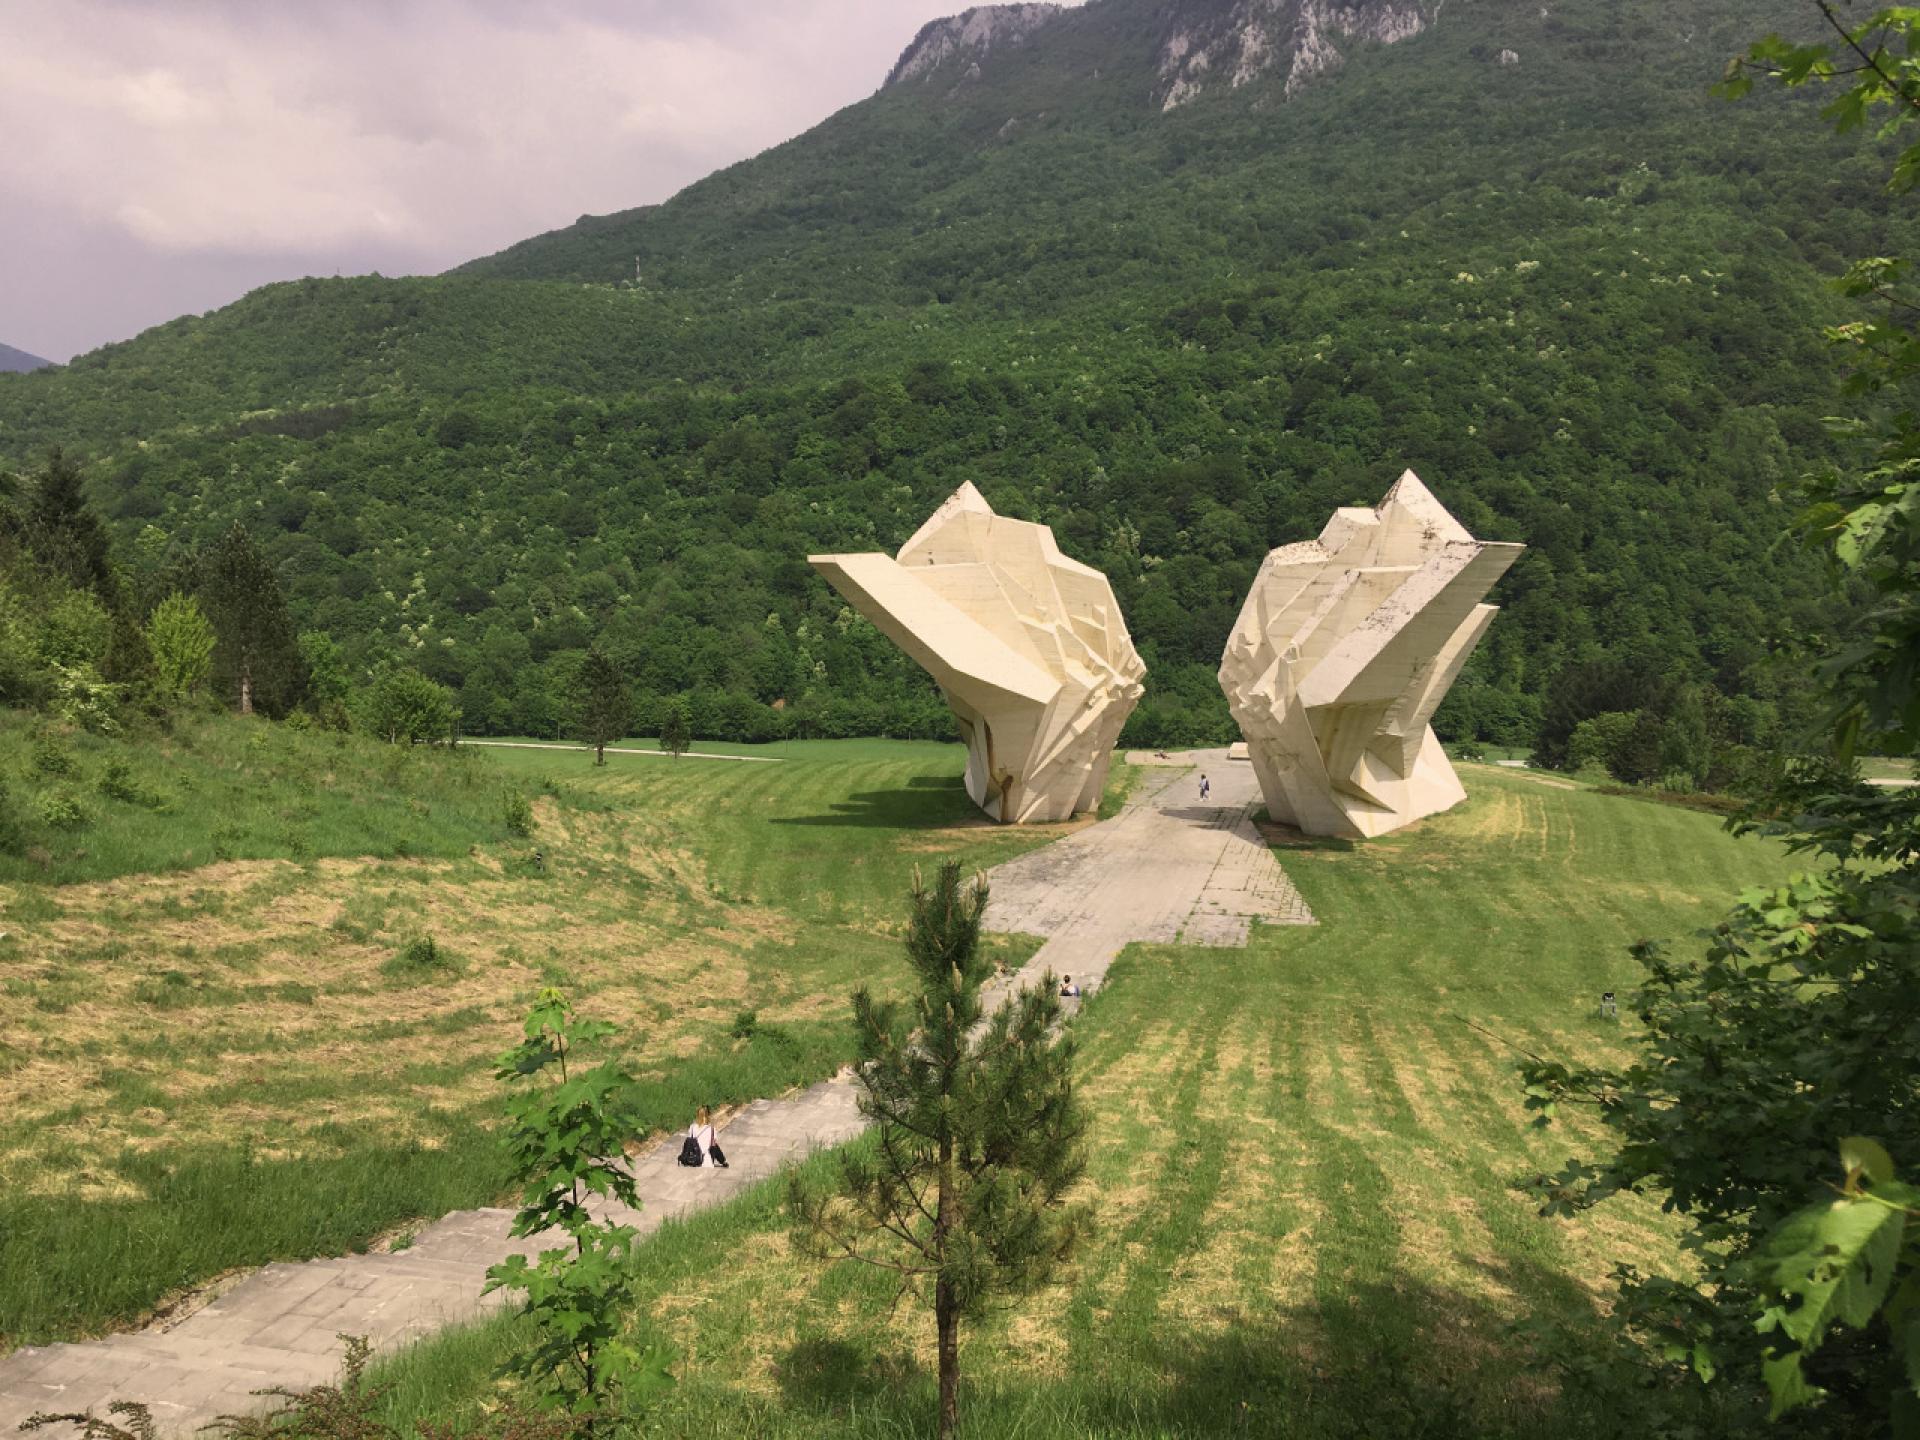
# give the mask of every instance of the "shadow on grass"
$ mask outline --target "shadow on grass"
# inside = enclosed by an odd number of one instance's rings
[[[777,1363],[777,1380],[786,1403],[793,1408],[830,1416],[843,1413],[852,1406],[868,1407],[886,1394],[910,1390],[928,1377],[910,1355],[900,1352],[879,1352],[842,1340],[811,1338],[796,1342]]]
[[[948,781],[919,776],[904,788],[855,794],[830,805],[827,814],[771,817],[768,823],[787,826],[877,827],[908,830],[917,828],[967,826],[991,827],[995,823],[972,805],[959,778]]]
[[[1256,830],[1272,849],[1289,852],[1328,852],[1341,853],[1352,852],[1358,848],[1356,842],[1344,837],[1312,835],[1272,820],[1263,809],[1255,812],[1253,819]]]
[[[1143,1330],[1082,1337],[1065,1359],[1065,1378],[1044,1382],[988,1373],[990,1340],[972,1341],[963,1352],[962,1417],[967,1434],[978,1436],[1281,1436],[1333,1440],[1421,1437],[1425,1440],[1607,1439],[1679,1431],[1705,1437],[1746,1434],[1759,1417],[1713,1412],[1698,1395],[1652,1388],[1646,1364],[1594,1318],[1589,1296],[1566,1276],[1534,1267],[1487,1266],[1488,1297],[1465,1295],[1404,1277],[1347,1287],[1278,1317],[1251,1317],[1229,1304],[1193,1316],[1200,1329],[1176,1331],[1163,1318]],[[796,1344],[779,1363],[779,1383],[799,1433],[823,1433],[801,1418],[833,1423],[836,1435],[932,1435],[936,1377],[897,1351],[841,1340],[810,1339]],[[1559,1314],[1559,1322],[1528,1324],[1529,1312]]]

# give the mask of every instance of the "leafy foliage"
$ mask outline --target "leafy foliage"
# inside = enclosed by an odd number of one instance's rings
[[[876,1001],[865,988],[853,996],[861,1111],[874,1122],[877,1144],[843,1152],[834,1189],[813,1189],[797,1174],[789,1188],[795,1245],[818,1259],[855,1259],[895,1271],[905,1287],[928,1287],[938,1334],[940,1393],[939,1435],[945,1440],[956,1427],[960,1324],[979,1315],[995,1296],[1024,1294],[1054,1279],[1088,1220],[1084,1210],[1063,1205],[1065,1193],[1083,1171],[1084,1117],[1072,1090],[1073,1041],[1051,1034],[1061,1011],[1052,974],[986,1016],[981,993],[994,968],[978,944],[988,894],[983,881],[965,887],[958,863],[948,862],[930,889],[916,883],[906,947],[919,992],[909,1004]]]
[[[1861,1327],[1877,1309],[1900,1238],[1889,1216],[1848,1204],[1817,1214],[1798,1210],[1826,1170],[1831,1136],[1871,1135],[1898,1154],[1920,1149],[1920,1115],[1910,1078],[1920,1063],[1920,794],[1860,784],[1851,762],[1861,743],[1911,755],[1920,698],[1912,628],[1920,610],[1920,542],[1908,458],[1920,455],[1920,421],[1910,403],[1920,354],[1897,307],[1868,327],[1879,338],[1863,345],[1857,323],[1831,330],[1856,366],[1850,390],[1873,405],[1873,418],[1855,428],[1872,457],[1862,472],[1826,468],[1807,481],[1795,525],[1843,583],[1866,584],[1877,598],[1852,635],[1822,662],[1834,709],[1833,760],[1794,766],[1771,787],[1766,814],[1737,824],[1770,833],[1823,862],[1819,869],[1744,896],[1696,959],[1674,960],[1656,943],[1638,948],[1647,973],[1634,1005],[1645,1028],[1637,1057],[1625,1067],[1571,1067],[1541,1059],[1526,1067],[1529,1102],[1545,1119],[1570,1099],[1595,1105],[1617,1144],[1611,1156],[1540,1181],[1550,1209],[1576,1209],[1622,1190],[1658,1189],[1689,1224],[1686,1238],[1702,1264],[1697,1285],[1628,1275],[1629,1311],[1674,1359],[1759,1382],[1748,1360],[1751,1313],[1764,1302],[1764,1328],[1782,1337],[1763,1363],[1777,1413],[1820,1400],[1820,1425],[1868,1429],[1886,1420],[1888,1396],[1908,1391],[1905,1354]],[[1791,84],[1844,79],[1847,89],[1824,113],[1843,129],[1890,105],[1894,130],[1920,116],[1920,72],[1911,67],[1920,8],[1887,9],[1851,30],[1822,2],[1839,43],[1799,48],[1770,37],[1736,62],[1726,90],[1743,94],[1756,68]],[[1888,1171],[1882,1152],[1851,1142],[1856,1177]],[[1920,146],[1909,146],[1894,163],[1894,188],[1906,189],[1920,164]],[[1856,1328],[1830,1334],[1835,1318]]]
[[[616,1396],[634,1404],[669,1381],[664,1351],[637,1348],[622,1336],[631,1281],[627,1263],[635,1229],[593,1217],[590,1202],[616,1200],[632,1209],[640,1205],[632,1176],[622,1161],[626,1128],[618,1116],[617,1099],[633,1082],[611,1062],[580,1070],[573,1052],[616,1033],[607,1023],[576,1019],[561,991],[543,990],[525,1021],[523,1042],[503,1056],[496,1077],[517,1087],[507,1104],[510,1128],[505,1142],[522,1199],[511,1232],[515,1236],[564,1236],[567,1243],[542,1251],[534,1262],[519,1254],[490,1269],[487,1288],[520,1291],[538,1338],[511,1362],[511,1373],[533,1386],[544,1401],[593,1420],[607,1411]]]
[[[660,742],[662,749],[677,757],[685,753],[691,746],[691,729],[685,705],[676,698],[668,703],[660,728]]]
[[[159,604],[148,619],[145,632],[160,691],[177,701],[193,697],[211,674],[216,637],[195,599],[175,591]]]
[[[1865,1331],[1878,1317],[1887,1325],[1892,1352],[1904,1359],[1904,1371],[1888,1395],[1888,1417],[1902,1433],[1920,1419],[1920,1270],[1920,1245],[1909,1223],[1920,1216],[1920,1188],[1895,1180],[1892,1160],[1878,1141],[1852,1136],[1839,1146],[1845,1177],[1838,1195],[1814,1203],[1786,1218],[1767,1239],[1753,1267],[1765,1304],[1757,1328],[1776,1339],[1768,1346],[1763,1371],[1772,1396],[1774,1417],[1824,1398],[1824,1392],[1809,1381],[1805,1362],[1824,1345],[1834,1325]]]
[[[354,717],[359,728],[391,744],[442,743],[451,741],[461,716],[451,692],[410,668],[397,665],[384,668],[355,698]]]

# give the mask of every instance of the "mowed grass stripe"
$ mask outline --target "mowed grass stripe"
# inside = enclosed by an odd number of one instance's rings
[[[1626,989],[1636,973],[1625,947],[1643,934],[1687,935],[1719,914],[1734,888],[1778,878],[1788,864],[1775,848],[1727,838],[1710,817],[1475,770],[1470,804],[1378,844],[1289,848],[1280,856],[1323,922],[1309,929],[1259,928],[1245,951],[1133,945],[1077,1022],[1081,1090],[1093,1120],[1087,1189],[1097,1223],[1069,1283],[983,1325],[967,1343],[969,1431],[978,1435],[1187,1435],[1601,1437],[1642,1428],[1632,1412],[1591,1406],[1510,1328],[1537,1322],[1562,1332],[1561,1354],[1611,1364],[1596,1320],[1612,1259],[1675,1272],[1685,1266],[1652,1199],[1575,1224],[1540,1219],[1514,1182],[1581,1150],[1592,1133],[1583,1119],[1545,1133],[1527,1127],[1511,1041],[1583,1060],[1617,1053],[1631,1031],[1593,1015],[1600,989]],[[924,1430],[931,1410],[931,1328],[918,1308],[892,1310],[892,1288],[857,1270],[828,1275],[786,1252],[777,1211],[760,1203],[674,1231],[671,1260],[646,1258],[649,1324],[667,1324],[682,1350],[680,1387],[650,1420],[659,1435],[888,1436]],[[470,1371],[456,1393],[490,1396],[488,1377]]]

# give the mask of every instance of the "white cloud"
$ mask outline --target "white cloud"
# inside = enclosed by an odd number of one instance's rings
[[[277,256],[290,274],[341,269],[436,270],[588,214],[657,202],[705,173],[782,141],[873,90],[920,23],[964,7],[955,0],[314,0],[68,0],[8,7],[0,51],[0,214],[35,215],[40,236],[70,225],[96,255],[103,236],[119,235],[145,275],[164,276],[168,258],[193,265],[199,301],[207,259],[228,256],[250,278]],[[62,289],[90,283],[85,275],[62,275],[56,247],[20,240],[0,226],[0,340],[33,348],[23,319],[57,323]],[[40,340],[57,352],[104,339],[93,320],[87,334]],[[154,294],[138,323],[173,312]]]

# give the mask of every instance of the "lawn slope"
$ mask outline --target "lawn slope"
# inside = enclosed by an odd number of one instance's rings
[[[0,716],[17,756],[2,778],[29,803],[54,790],[82,797],[93,819],[84,830],[34,831],[43,840],[0,877],[0,1346],[73,1336],[135,1320],[175,1293],[235,1266],[345,1251],[411,1222],[499,1197],[492,1067],[540,987],[562,985],[583,1009],[620,1023],[636,1086],[626,1100],[636,1135],[676,1123],[696,1105],[751,1100],[830,1073],[849,1053],[841,996],[859,982],[887,983],[899,905],[915,864],[953,854],[986,865],[1045,840],[1047,828],[1012,833],[981,820],[961,789],[959,746],[881,742],[793,748],[778,765],[626,758],[597,771],[585,753],[409,751],[238,721],[206,720],[144,749],[84,736],[29,738],[24,721]],[[160,809],[99,794],[109,766],[132,759]],[[533,835],[507,832],[504,796],[532,796]],[[51,743],[68,769],[50,778],[32,764]],[[741,1010],[756,1010],[760,1028],[746,1041],[731,1033]]]
[[[1246,951],[1134,946],[1078,1023],[1081,1087],[1094,1116],[1087,1187],[1099,1224],[1068,1284],[985,1325],[966,1345],[970,1435],[1609,1435],[1636,1430],[1632,1384],[1600,1402],[1549,1362],[1556,1353],[1605,1378],[1615,1361],[1598,1323],[1615,1260],[1672,1271],[1681,1261],[1651,1200],[1571,1225],[1538,1219],[1513,1182],[1562,1159],[1579,1137],[1528,1130],[1511,1070],[1517,1044],[1593,1058],[1619,1049],[1625,1031],[1596,1015],[1599,990],[1633,983],[1625,946],[1641,934],[1682,935],[1716,915],[1736,888],[1780,874],[1780,852],[1723,835],[1710,818],[1481,767],[1466,768],[1471,799],[1456,811],[1367,846],[1307,845],[1281,855],[1322,923],[1260,932]],[[821,1270],[789,1255],[773,1185],[730,1209],[671,1226],[641,1252],[641,1327],[678,1347],[680,1380],[648,1432],[676,1436],[891,1436],[924,1428],[934,1411],[931,1324],[875,1271]],[[487,1367],[518,1339],[510,1321],[432,1341],[391,1368],[398,1413],[456,1416],[493,1395]]]

